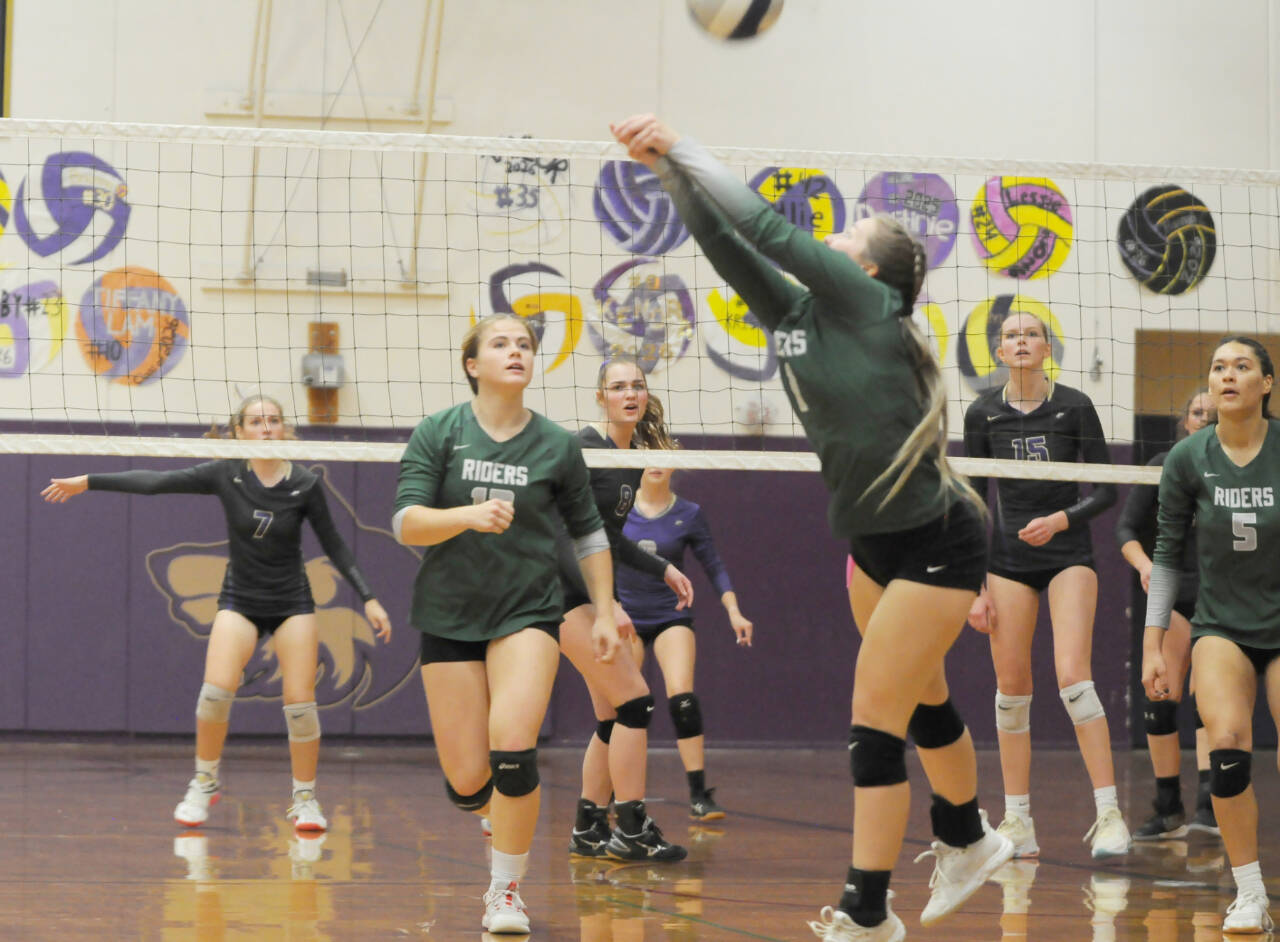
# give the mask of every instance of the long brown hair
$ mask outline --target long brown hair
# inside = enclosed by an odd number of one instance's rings
[[[658,396],[648,389],[647,377],[637,358],[629,355],[618,355],[605,360],[601,364],[597,378],[597,391],[603,394],[605,390],[605,380],[610,368],[618,364],[632,365],[645,383],[647,398],[646,408],[635,428],[633,438],[633,447],[649,449],[671,449],[677,447],[665,423],[665,411],[662,403]]]
[[[946,457],[948,421],[946,396],[940,367],[925,338],[911,316],[927,270],[927,258],[923,248],[898,221],[888,215],[875,216],[878,224],[867,238],[867,260],[877,266],[875,278],[898,291],[904,302],[898,312],[902,336],[916,380],[919,402],[924,412],[923,417],[899,448],[892,461],[867,490],[873,490],[897,471],[897,478],[877,509],[883,509],[904,487],[911,474],[926,455],[930,455],[938,470],[942,490],[954,490],[980,510],[984,509],[983,502],[963,477],[954,474]]]

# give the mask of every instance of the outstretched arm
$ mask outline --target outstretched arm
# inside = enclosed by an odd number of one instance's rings
[[[61,503],[89,489],[147,495],[174,493],[210,494],[215,492],[215,475],[218,462],[207,462],[193,467],[171,471],[138,470],[78,476],[53,480],[41,493],[46,502]]]

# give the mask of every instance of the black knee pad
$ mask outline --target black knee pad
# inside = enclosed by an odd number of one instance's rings
[[[596,735],[603,743],[608,744],[616,721],[611,719],[609,720],[600,720],[597,722]]]
[[[1146,734],[1155,736],[1172,734],[1177,732],[1177,715],[1178,703],[1169,700],[1153,701],[1148,698],[1144,701],[1143,712],[1144,727]]]
[[[458,793],[446,779],[445,784],[445,789],[450,801],[462,810],[470,812],[479,810],[489,802],[494,785],[492,778],[474,794],[465,796]]]
[[[1211,793],[1214,797],[1229,798],[1240,794],[1248,788],[1251,781],[1251,754],[1247,751],[1232,749],[1220,749],[1210,751]]]
[[[519,797],[532,793],[538,786],[540,781],[537,765],[537,750],[536,748],[520,751],[491,751],[489,755],[494,788],[501,794],[508,797]]]
[[[650,695],[635,698],[616,707],[617,723],[631,729],[647,729],[650,724],[655,703],[654,698]]]
[[[676,695],[669,698],[668,703],[669,709],[678,740],[696,737],[703,734],[703,721],[698,697],[691,692]]]
[[[905,740],[888,733],[861,725],[855,725],[850,728],[849,745],[852,776],[856,787],[873,787],[894,785],[906,782],[908,778],[905,761]]]
[[[908,733],[919,748],[936,749],[950,745],[962,737],[966,728],[964,722],[950,699],[939,705],[918,704],[909,722]]]

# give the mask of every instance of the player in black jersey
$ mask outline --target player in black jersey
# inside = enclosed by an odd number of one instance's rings
[[[1269,402],[1276,375],[1268,350],[1251,337],[1227,337],[1212,355],[1208,383],[1217,411],[1217,422],[1175,444],[1164,463],[1159,493],[1158,532],[1149,585],[1143,657],[1143,683],[1148,697],[1157,702],[1170,697],[1175,679],[1163,654],[1163,638],[1176,597],[1185,541],[1194,517],[1200,584],[1192,625],[1192,670],[1200,710],[1209,739],[1212,801],[1237,888],[1237,897],[1227,909],[1223,933],[1263,933],[1273,928],[1258,852],[1259,809],[1252,783],[1253,712],[1261,677],[1274,723],[1280,726],[1280,511],[1280,421],[1270,415]]]
[[[973,627],[989,632],[997,681],[996,716],[1007,810],[999,829],[1013,841],[1018,856],[1036,856],[1039,851],[1030,812],[1030,708],[1032,689],[1031,653],[1040,595],[1047,587],[1054,635],[1055,664],[1060,697],[1072,721],[1094,792],[1097,818],[1085,836],[1095,859],[1127,853],[1132,841],[1117,802],[1108,725],[1091,677],[1091,645],[1097,593],[1089,521],[1116,502],[1116,486],[1099,483],[1082,500],[1077,483],[999,478],[997,487],[988,580],[969,616]],[[1109,463],[1109,454],[1097,413],[1086,394],[1052,381],[1043,367],[1051,354],[1047,325],[1033,314],[1014,312],[1001,323],[997,355],[1009,368],[1009,382],[979,395],[965,413],[965,452],[972,457],[1036,461]],[[973,485],[985,500],[988,480],[976,478]]]
[[[1180,837],[1192,829],[1218,834],[1210,796],[1207,734],[1196,710],[1196,756],[1199,775],[1195,817],[1188,823],[1180,792],[1179,771],[1181,755],[1178,733],[1177,712],[1190,663],[1190,623],[1199,586],[1194,532],[1187,538],[1170,626],[1162,640],[1162,649],[1171,682],[1170,696],[1159,700],[1146,699],[1143,707],[1144,725],[1157,788],[1153,816],[1134,830],[1134,840],[1159,840]],[[1116,525],[1116,537],[1122,554],[1137,573],[1144,593],[1149,585],[1157,524],[1158,490],[1157,485],[1136,485],[1131,490]],[[1177,427],[1178,440],[1205,427],[1216,418],[1208,390],[1200,390],[1188,399]],[[1168,450],[1151,457],[1147,466],[1163,466]]]
[[[320,477],[283,459],[216,460],[187,469],[164,472],[142,470],[54,479],[41,493],[46,501],[60,503],[89,489],[141,494],[209,494],[220,498],[227,521],[230,556],[207,646],[204,680],[197,703],[196,772],[174,814],[176,822],[191,827],[202,825],[220,794],[219,767],[232,703],[245,667],[262,639],[271,635],[282,675],[283,699],[293,773],[293,799],[287,814],[299,830],[325,831],[327,824],[314,793],[320,733],[314,688],[318,659],[318,633],[314,602],[303,564],[300,533],[304,519],[309,521],[327,555],[364,601],[366,617],[384,643],[390,640],[392,625],[331,519]],[[244,400],[227,427],[232,438],[269,441],[292,437],[278,402],[260,394]]]
[[[646,812],[644,801],[647,751],[647,733],[655,703],[629,644],[624,644],[617,657],[607,664],[591,657],[589,630],[596,613],[576,573],[562,550],[561,577],[565,593],[565,615],[561,628],[561,649],[587,683],[597,723],[584,755],[582,788],[569,847],[574,855],[669,861],[684,859],[686,849],[668,842]],[[588,426],[579,435],[584,448],[671,448],[659,399],[649,393],[644,373],[636,360],[623,356],[605,361],[598,374],[597,400],[606,413],[602,430]],[[598,468],[591,470],[591,486],[617,565],[633,567],[666,581],[686,608],[692,601],[692,587],[685,575],[664,559],[645,551],[621,533],[639,488],[642,468]],[[606,810],[612,790],[618,825],[610,831]],[[617,617],[633,633],[630,619],[615,605]]]
[[[950,699],[944,656],[957,637],[986,570],[986,539],[977,497],[945,460],[946,398],[939,365],[910,315],[926,274],[926,253],[898,222],[887,216],[865,218],[821,241],[793,224],[693,141],[681,138],[651,115],[637,115],[611,128],[633,158],[653,168],[702,251],[776,340],[784,389],[819,459],[822,476],[831,494],[827,517],[833,534],[848,540],[857,565],[849,593],[854,619],[863,636],[856,662],[848,745],[854,786],[852,858],[837,907],[825,907],[809,927],[826,942],[900,942],[906,927],[888,903],[888,884],[903,841],[911,803],[904,738],[912,735],[934,794],[929,816],[937,839],[922,856],[935,858],[930,897],[919,918],[926,927],[950,914],[1011,857],[1012,844],[985,824],[978,805],[976,760],[972,738]],[[785,583],[787,568],[772,563]]]

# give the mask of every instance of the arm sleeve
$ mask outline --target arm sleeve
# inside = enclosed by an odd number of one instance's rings
[[[434,424],[429,420],[420,424],[414,431],[400,461],[398,481],[393,515],[409,507],[416,506],[431,507],[435,504],[444,467],[439,448],[438,436],[434,434]]]
[[[219,462],[205,462],[190,468],[168,471],[138,470],[88,475],[88,486],[89,490],[111,491],[143,495],[188,493],[193,494],[216,494],[216,478]]]
[[[717,551],[706,517],[699,508],[690,524],[688,535],[689,542],[695,556],[698,560],[719,597],[726,592],[733,591],[728,572]]]
[[[768,329],[775,329],[782,318],[804,292],[768,263],[742,239],[716,210],[707,195],[672,164],[666,157],[657,160],[656,170],[665,188],[670,195],[683,222],[717,272],[745,301],[753,315]]]
[[[964,449],[966,456],[976,458],[992,458],[990,443],[985,430],[986,422],[975,402],[966,410],[964,422]],[[988,503],[989,477],[973,476],[968,480],[984,504]]]
[[[376,596],[357,565],[353,553],[335,526],[323,490],[323,483],[318,480],[309,492],[306,510],[307,516],[326,554],[365,603]]]
[[[669,564],[667,560],[646,551],[622,532],[606,524],[605,528],[614,557],[619,563],[653,576],[662,579]]]
[[[1179,577],[1179,572],[1154,563],[1150,575],[1145,625],[1168,629],[1177,592]]]
[[[1117,486],[1109,483],[1097,483],[1092,485],[1089,494],[1064,511],[1067,517],[1069,527],[1075,527],[1101,514],[1117,501]],[[1110,455],[1096,410],[1091,403],[1081,409],[1081,453],[1086,463],[1110,464]]]
[[[682,138],[668,151],[667,159],[702,190],[734,229],[764,254],[792,273],[814,293],[839,301],[843,309],[880,310],[884,305],[885,292],[891,290],[873,279],[856,263],[842,252],[834,251],[778,214],[760,197],[732,174],[700,145],[688,138]]]
[[[1149,532],[1149,521],[1153,519],[1156,512],[1158,496],[1158,487],[1153,485],[1134,485],[1130,491],[1117,521],[1116,528],[1117,545],[1122,547],[1132,541],[1143,542],[1143,531]]]

